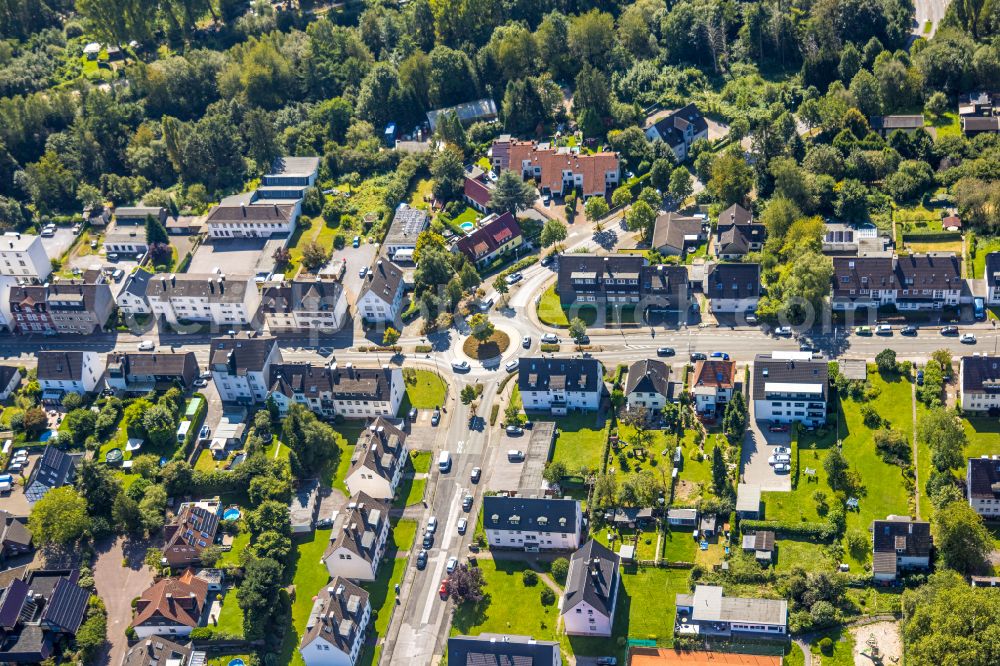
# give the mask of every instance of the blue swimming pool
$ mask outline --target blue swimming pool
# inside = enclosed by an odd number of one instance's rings
[[[239,508],[235,506],[231,506],[225,509],[222,516],[224,520],[237,520],[241,517],[241,512]]]
[[[229,661],[228,666],[245,666],[245,661],[240,658],[236,658]]]
[[[475,229],[475,225],[471,222],[465,221],[467,222],[463,222],[458,226],[462,229],[467,233],[471,232]]]
[[[53,430],[50,429],[43,432],[39,435],[38,442],[47,442],[51,438],[53,434]]]

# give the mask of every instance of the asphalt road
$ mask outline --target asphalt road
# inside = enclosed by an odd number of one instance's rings
[[[911,40],[920,37],[927,39],[933,37],[944,16],[950,0],[914,0],[915,13],[912,29]],[[928,21],[932,22],[929,32],[924,33],[924,26]]]

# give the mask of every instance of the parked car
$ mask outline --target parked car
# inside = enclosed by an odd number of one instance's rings
[[[790,461],[790,456],[787,454],[781,454],[779,455],[775,455],[769,456],[768,461],[769,465],[775,465],[781,463],[786,463]]]
[[[776,423],[769,426],[769,432],[779,432],[783,433],[788,431],[788,426],[783,424]]]
[[[800,342],[799,350],[803,352],[815,353],[820,350],[814,345],[808,342]]]
[[[112,274],[112,278],[115,282],[119,282],[123,278],[125,274],[122,269],[115,269]]]
[[[440,416],[441,414],[440,409],[435,409],[433,413],[431,418],[431,422],[432,426],[437,426],[440,421]]]
[[[143,351],[151,351],[155,349],[156,345],[155,341],[149,340],[142,340],[138,346],[138,350]]]
[[[924,369],[918,369],[916,376],[916,381],[918,386],[922,386],[924,383]]]
[[[522,347],[526,349],[531,347],[531,337],[527,335],[523,337],[522,342]]]
[[[516,462],[520,461],[524,459],[524,453],[519,450],[508,450],[507,454],[508,460],[512,462]]]
[[[453,370],[461,372],[465,372],[470,370],[470,364],[466,361],[459,362],[452,362],[451,366],[452,366]]]
[[[559,344],[559,338],[556,334],[552,333],[547,333],[542,336],[541,341],[546,344]]]
[[[363,266],[359,271],[359,277],[363,279],[364,278],[365,278],[368,272],[368,266]]]
[[[552,263],[553,259],[553,256],[554,255],[550,254],[545,256],[541,259],[540,264],[544,267],[546,267]]]
[[[892,329],[891,325],[887,324],[881,324],[877,325],[875,331],[877,335],[884,336],[892,336]]]
[[[199,433],[199,440],[209,440],[211,433],[211,428],[207,425],[203,425]]]
[[[482,470],[478,467],[474,467],[471,472],[470,479],[472,483],[477,484],[481,478],[481,474]]]
[[[753,314],[748,314],[746,317],[746,323],[749,325],[756,325],[758,322],[757,317]]]
[[[208,386],[208,380],[203,378],[198,378],[193,382],[193,386],[197,388],[202,388]]]
[[[702,352],[694,352],[690,354],[690,358],[691,362],[703,360],[707,360],[707,355]]]
[[[974,316],[977,321],[982,321],[986,319],[985,300],[981,297],[975,297],[973,305],[974,305]]]
[[[596,666],[616,666],[617,662],[615,657],[606,656],[604,657],[599,657],[596,661]]]
[[[976,344],[977,339],[975,335],[971,333],[966,333],[960,336],[960,342],[964,344]]]
[[[661,347],[657,349],[657,356],[663,357],[667,357],[674,356],[676,352],[673,348],[669,347]]]
[[[774,329],[774,335],[779,336],[787,337],[792,335],[791,327],[787,326],[780,326]]]
[[[710,358],[716,358],[728,361],[729,359],[729,354],[724,352],[715,351],[711,353]]]
[[[457,524],[457,530],[459,534],[465,534],[467,528],[468,522],[466,518],[460,518]]]
[[[485,313],[489,311],[493,307],[494,303],[494,299],[491,297],[482,301],[479,306],[480,311]]]
[[[434,534],[430,531],[425,532],[423,537],[422,544],[425,549],[433,547],[434,539]]]
[[[425,568],[427,563],[428,558],[428,554],[425,549],[421,549],[418,553],[416,560],[416,564],[417,568],[421,570]]]
[[[514,272],[509,275],[505,278],[505,282],[509,285],[515,284],[523,279],[523,275],[518,272]]]
[[[855,334],[861,336],[868,336],[872,335],[872,330],[870,326],[859,326],[855,328]]]
[[[790,455],[791,451],[789,447],[777,446],[773,449],[772,453],[776,455]]]
[[[352,242],[352,247],[357,249],[360,245],[360,237],[358,236],[354,236]]]
[[[441,599],[447,601],[449,595],[448,588],[448,581],[446,578],[444,581],[443,579],[439,588],[439,595]]]
[[[959,330],[957,326],[945,326],[940,329],[940,335],[951,336],[956,336],[959,334]]]
[[[415,422],[417,418],[418,412],[417,407],[416,409],[415,407],[410,409],[408,415],[409,419],[411,422]]]
[[[463,498],[462,504],[463,510],[468,511],[470,510],[473,504],[474,499],[471,494],[466,494]]]
[[[431,516],[427,522],[427,531],[431,533],[435,533],[437,525],[437,520],[435,516]]]
[[[456,569],[458,562],[458,558],[455,556],[453,556],[448,559],[447,563],[446,568],[447,573],[452,573]]]
[[[900,331],[901,334],[905,336],[915,336],[919,333],[916,327],[911,325],[905,325]]]
[[[785,473],[790,472],[791,467],[789,463],[781,463],[774,465],[773,469],[777,473]]]
[[[512,372],[518,369],[519,363],[518,359],[511,359],[506,363],[504,367],[507,372]]]

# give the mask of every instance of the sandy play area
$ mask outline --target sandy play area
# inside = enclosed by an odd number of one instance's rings
[[[874,637],[881,656],[881,663],[887,666],[894,664],[900,664],[902,660],[902,645],[899,625],[895,622],[879,622],[850,629],[855,642],[854,657],[854,666],[873,666],[875,662],[870,658],[869,637]]]

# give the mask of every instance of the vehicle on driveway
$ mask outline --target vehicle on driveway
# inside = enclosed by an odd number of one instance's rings
[[[775,455],[790,455],[791,451],[789,447],[780,446],[776,446],[772,452]]]
[[[208,386],[208,380],[203,378],[198,378],[193,382],[193,386],[197,388],[202,388]]]
[[[203,425],[199,433],[199,439],[203,441],[210,439],[211,430],[208,425]]]
[[[956,336],[959,334],[959,330],[957,326],[945,326],[940,329],[940,335],[951,336]]]
[[[776,423],[769,426],[769,431],[772,432],[781,433],[788,432],[788,426],[783,424]]]
[[[773,466],[774,471],[778,473],[786,473],[790,472],[791,467],[789,463],[780,463]]]
[[[910,325],[906,325],[901,329],[900,333],[905,336],[916,336],[918,333],[918,329],[914,326]]]
[[[417,408],[414,407],[409,410],[409,419],[411,422],[415,422],[417,418],[418,412]]]
[[[505,430],[508,436],[519,436],[523,434],[523,429],[516,425],[508,425]]]
[[[960,342],[964,344],[976,344],[977,339],[975,335],[971,333],[965,333],[960,337]]]
[[[466,361],[459,362],[452,362],[451,366],[452,366],[453,370],[460,372],[465,372],[470,370],[470,364]]]
[[[768,461],[769,465],[775,465],[781,463],[785,463],[790,462],[790,456],[787,454],[781,454],[779,455],[775,455],[769,456]]]
[[[657,356],[663,357],[667,357],[674,356],[676,352],[673,348],[669,347],[661,347],[657,349]]]
[[[471,482],[475,484],[479,482],[481,475],[482,470],[478,467],[474,467],[471,472],[470,478]]]
[[[606,656],[597,658],[596,662],[596,666],[616,666],[617,662],[615,657]]]
[[[981,297],[975,297],[973,302],[974,306],[974,318],[978,321],[982,321],[986,319],[985,300]]]

